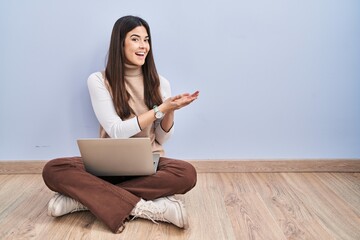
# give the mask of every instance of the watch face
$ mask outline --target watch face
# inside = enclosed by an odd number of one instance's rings
[[[155,116],[157,119],[161,119],[163,116],[164,115],[161,111],[157,111],[155,115]]]

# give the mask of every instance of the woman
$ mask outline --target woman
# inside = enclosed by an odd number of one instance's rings
[[[174,111],[186,106],[198,98],[199,91],[192,94],[183,94],[172,97],[169,82],[157,74],[151,47],[150,29],[146,21],[138,17],[126,16],[119,19],[114,25],[111,38],[107,64],[105,72],[98,72],[91,75],[88,80],[88,86],[94,111],[101,126],[100,137],[122,138],[137,137],[147,137],[151,139],[153,152],[164,154],[162,144],[169,138],[173,131]],[[181,228],[188,228],[187,214],[182,202],[174,197],[175,194],[183,194],[192,189],[196,183],[196,172],[193,166],[184,161],[177,160],[161,157],[159,161],[158,170],[154,175],[139,177],[97,177],[86,172],[81,157],[55,159],[47,163],[43,170],[43,180],[49,188],[56,192],[53,198],[49,201],[48,210],[49,215],[56,217],[77,211],[89,210],[102,221],[115,233],[121,232],[124,228],[124,223],[130,216],[143,218],[155,221],[169,222]]]

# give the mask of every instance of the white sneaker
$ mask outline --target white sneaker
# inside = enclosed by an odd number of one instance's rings
[[[173,224],[180,228],[187,229],[189,225],[188,223],[187,214],[184,206],[181,201],[176,199],[172,196],[166,197],[157,199],[153,201],[146,201],[142,199],[135,207],[132,211],[130,215],[134,216],[134,218],[138,217],[151,220],[155,223],[158,221],[168,222]]]
[[[83,211],[88,210],[86,207],[79,202],[71,198],[58,193],[55,193],[55,194],[48,204],[48,215],[51,216],[56,217],[64,215],[70,213],[78,211]]]

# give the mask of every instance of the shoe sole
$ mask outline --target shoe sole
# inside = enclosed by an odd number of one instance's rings
[[[187,214],[185,207],[181,200],[177,199],[173,197],[165,197],[169,200],[173,202],[176,202],[179,206],[181,209],[181,216],[183,220],[183,229],[188,229],[189,227],[188,217]]]

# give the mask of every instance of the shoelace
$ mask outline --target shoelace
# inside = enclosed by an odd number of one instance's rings
[[[71,212],[81,211],[86,210],[88,210],[87,207],[86,207],[79,202],[73,199],[69,198],[68,199],[74,203],[75,207]]]
[[[154,220],[156,220],[166,222],[170,222],[164,218],[164,212],[166,211],[165,204],[163,209],[162,209],[156,206],[153,202],[149,201],[147,202],[142,204],[138,207],[135,209],[135,213],[132,219],[131,220],[135,219],[137,217],[144,217],[152,221],[153,223],[158,224],[160,224]],[[153,216],[153,217],[151,216],[152,214]]]

